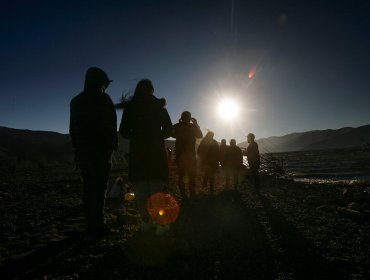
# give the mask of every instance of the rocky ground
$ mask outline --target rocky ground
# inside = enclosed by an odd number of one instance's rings
[[[261,193],[254,194],[249,183],[244,181],[238,190],[225,190],[219,177],[215,194],[209,194],[207,189],[197,188],[197,198],[181,205],[180,216],[167,235],[157,236],[152,233],[138,233],[138,216],[133,206],[115,201],[107,204],[107,222],[113,229],[113,234],[103,238],[93,238],[85,235],[81,203],[81,183],[78,173],[69,168],[27,172],[3,173],[0,188],[0,210],[1,216],[0,233],[0,279],[199,279],[370,279],[370,209],[369,186],[365,184],[355,186],[335,185],[316,185],[263,175]],[[170,192],[177,196],[175,168],[170,181]],[[125,175],[123,171],[113,171],[111,180],[118,176]]]

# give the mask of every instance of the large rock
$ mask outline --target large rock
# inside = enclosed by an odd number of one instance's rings
[[[360,221],[364,220],[365,216],[361,212],[347,208],[341,207],[337,207],[337,210],[340,215],[344,217],[349,218],[356,221]]]

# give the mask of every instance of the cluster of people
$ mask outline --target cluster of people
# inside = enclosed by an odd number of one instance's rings
[[[243,155],[247,155],[251,177],[254,183],[254,191],[258,193],[259,187],[259,181],[258,172],[260,164],[260,157],[257,143],[254,142],[255,136],[251,132],[247,137],[250,144],[244,153],[236,144],[236,140],[231,138],[229,147],[226,143],[226,139],[222,139],[220,146],[214,138],[214,133],[209,130],[200,143],[197,149],[197,154],[200,159],[200,169],[203,173],[202,184],[203,189],[208,187],[211,193],[215,191],[215,176],[219,168],[221,168],[225,182],[225,187],[228,189],[232,188],[236,190],[239,184],[240,170],[243,166]],[[196,139],[202,138],[202,133],[195,118],[191,118],[191,113],[185,110],[182,114],[178,124],[174,124],[174,132],[172,136],[176,139],[175,151],[178,170],[178,183],[182,197],[187,198],[185,187],[187,184],[191,198],[195,194],[195,187],[197,164],[195,150]]]
[[[203,173],[202,187],[209,185],[210,191],[214,191],[215,173],[220,164],[225,177],[226,186],[230,188],[230,177],[233,177],[233,184],[236,189],[239,182],[239,170],[243,162],[241,149],[237,146],[234,139],[230,140],[230,145],[226,146],[226,140],[222,140],[220,148],[214,137],[214,133],[209,131],[204,137],[196,119],[192,117],[190,112],[184,110],[179,121],[174,126],[166,109],[166,100],[158,98],[154,95],[154,88],[152,82],[146,78],[138,82],[133,95],[129,100],[123,100],[120,107],[124,109],[119,129],[120,136],[130,140],[128,170],[128,179],[132,184],[142,222],[141,226],[144,231],[155,226],[160,233],[164,226],[157,225],[150,219],[147,209],[147,204],[152,194],[162,191],[167,184],[169,173],[167,153],[164,140],[170,137],[176,138],[175,147],[176,161],[178,169],[178,184],[182,198],[187,197],[186,192],[188,188],[190,197],[195,195],[195,191],[197,167],[197,153],[201,161],[201,169]],[[114,105],[109,95],[105,92],[111,81],[103,70],[93,66],[86,71],[84,90],[78,95],[72,99],[70,106],[70,133],[75,152],[75,158],[80,167],[83,183],[83,205],[88,231],[95,234],[111,232],[109,228],[104,221],[104,209],[105,197],[111,164],[112,152],[118,148],[117,129],[117,117]],[[259,183],[258,179],[259,157],[258,147],[254,140],[254,135],[248,134],[248,141],[251,141],[246,153],[251,171],[257,188]],[[197,150],[196,149],[196,140],[202,138]]]
[[[226,140],[222,138],[220,149],[220,164],[223,170],[224,175],[225,179],[225,184],[227,188],[230,188],[230,178],[232,178],[234,188],[237,189],[239,182],[239,171],[243,164],[243,156],[242,151],[236,144],[236,140],[231,138],[229,147],[226,144]]]

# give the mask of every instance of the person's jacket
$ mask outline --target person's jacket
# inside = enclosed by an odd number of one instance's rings
[[[229,146],[221,144],[219,148],[219,155],[220,159],[219,160],[222,167],[226,167],[227,165],[227,153],[229,149]]]
[[[150,180],[158,179],[165,180],[168,178],[168,166],[167,155],[164,142],[165,139],[171,136],[172,128],[172,123],[167,111],[164,107],[163,99],[159,99],[152,95],[135,98],[125,103],[119,130],[120,135],[125,138],[130,140],[129,157],[129,178],[131,181]]]
[[[251,168],[259,168],[260,164],[260,156],[258,146],[259,145],[255,142],[251,142],[247,148],[246,152],[248,163]]]
[[[232,146],[230,145],[227,150],[226,156],[225,163],[226,166],[234,169],[238,169],[238,168],[242,167],[243,162],[243,158],[242,151],[238,146]]]
[[[96,157],[104,157],[109,158],[113,150],[117,149],[118,144],[117,129],[117,118],[115,108],[111,99],[108,94],[95,91],[89,91],[85,90],[71,100],[70,105],[70,126],[69,130],[74,148],[77,161],[86,160]]]
[[[187,122],[180,122],[174,125],[173,129],[172,138],[176,138],[175,147],[176,159],[178,159],[184,155],[194,157],[196,156],[195,145],[197,137],[202,139],[203,135],[200,129],[199,125]]]
[[[204,138],[198,147],[198,155],[201,159],[201,163],[203,168],[206,167],[217,168],[219,163],[219,148],[218,143],[217,141],[213,139],[209,140],[205,138]]]

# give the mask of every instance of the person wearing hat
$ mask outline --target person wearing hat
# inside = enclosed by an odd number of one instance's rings
[[[248,162],[250,171],[250,175],[254,184],[254,192],[258,193],[260,185],[258,172],[260,167],[260,156],[259,152],[258,145],[254,140],[255,140],[255,136],[252,132],[247,135],[247,140],[249,144],[246,151],[247,160]]]
[[[196,166],[196,156],[195,147],[196,139],[204,137],[202,133],[196,119],[192,117],[190,111],[184,111],[181,115],[181,117],[178,123],[174,125],[173,130],[172,137],[176,139],[175,146],[176,161],[178,169],[178,184],[180,191],[181,195],[183,199],[187,198],[186,191],[186,186],[188,186],[190,197],[195,195]]]
[[[91,67],[86,71],[85,79],[84,90],[70,101],[70,125],[69,129],[75,154],[75,161],[79,165],[83,181],[83,205],[84,213],[87,225],[87,232],[93,234],[108,234],[110,230],[104,221],[104,213],[105,197],[111,166],[111,155],[118,145],[117,130],[117,118],[114,105],[109,95],[105,92],[111,81],[103,70],[97,67]]]

